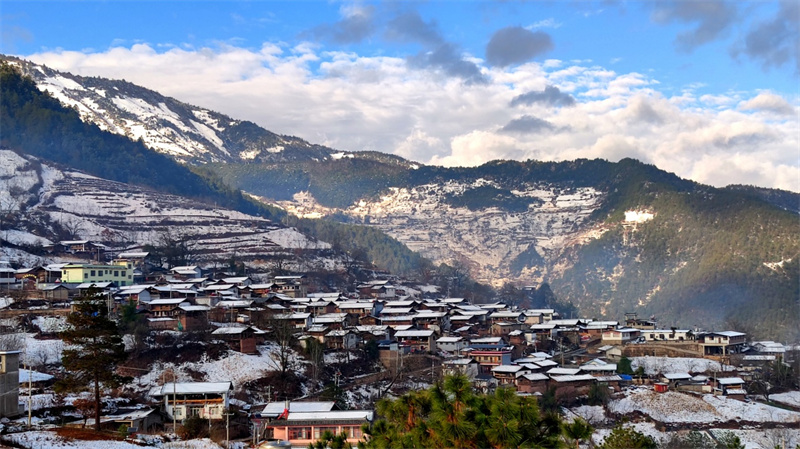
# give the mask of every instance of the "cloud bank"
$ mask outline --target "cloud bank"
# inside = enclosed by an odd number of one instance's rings
[[[561,61],[525,62],[535,51],[516,54],[494,53],[494,63],[465,55],[441,38],[434,23],[409,15],[393,24],[393,38],[413,40],[426,48],[414,57],[363,57],[353,53],[324,51],[307,42],[293,47],[269,44],[255,50],[233,46],[158,49],[146,43],[91,53],[60,51],[35,54],[25,57],[56,69],[82,75],[122,78],[184,101],[252,121],[276,133],[294,135],[344,151],[373,150],[396,154],[422,163],[470,167],[495,159],[571,160],[577,158],[603,158],[614,161],[630,156],[693,180],[718,186],[740,183],[800,191],[798,100],[767,92],[736,92],[712,97],[697,95],[691,85],[675,94],[659,90],[659,80],[642,73],[618,73],[603,66]],[[341,40],[363,28],[351,23],[323,30]]]

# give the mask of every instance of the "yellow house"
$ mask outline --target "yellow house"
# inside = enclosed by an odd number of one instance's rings
[[[133,285],[133,270],[121,265],[89,264],[67,264],[62,269],[62,274],[61,283],[67,283],[106,282],[113,282],[118,286]]]

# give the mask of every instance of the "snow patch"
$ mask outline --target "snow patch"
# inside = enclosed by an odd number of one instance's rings
[[[643,223],[652,220],[655,214],[645,211],[630,210],[625,212],[625,217],[624,221],[631,223]]]
[[[45,78],[44,82],[62,89],[67,89],[72,90],[83,91],[85,90],[82,85],[71,79],[58,75],[54,77]]]

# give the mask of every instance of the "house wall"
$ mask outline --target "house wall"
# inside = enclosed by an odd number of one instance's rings
[[[62,268],[62,282],[66,283],[105,282],[114,282],[119,286],[123,286],[133,284],[132,271],[122,266],[116,265],[97,265],[83,264],[85,265],[66,266]]]
[[[5,417],[14,417],[19,415],[19,352],[15,351],[10,351],[0,355],[0,416]]]
[[[330,431],[335,434],[339,434],[345,432],[348,437],[346,441],[355,447],[362,438],[361,424],[341,424],[332,423],[315,425],[266,426],[272,430],[273,438],[283,440],[289,441],[293,447],[307,447],[312,443],[319,439],[325,431]]]

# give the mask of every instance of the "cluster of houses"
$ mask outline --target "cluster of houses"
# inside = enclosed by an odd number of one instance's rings
[[[675,328],[660,329],[655,319],[640,319],[634,314],[626,315],[624,322],[561,317],[554,309],[519,309],[500,302],[472,304],[462,298],[427,298],[418,291],[383,279],[359,284],[347,293],[311,293],[305,275],[275,276],[267,282],[257,282],[246,276],[208,278],[198,266],[175,267],[156,280],[142,276],[142,265],[148,253],[123,253],[110,264],[73,263],[14,269],[0,262],[0,283],[16,286],[33,298],[63,303],[91,288],[101,290],[113,305],[135,304],[153,330],[205,331],[242,353],[257,353],[257,344],[267,337],[264,329],[280,325],[292,330],[302,344],[315,339],[330,350],[351,350],[375,341],[382,361],[388,368],[404,357],[422,353],[439,361],[442,374],[463,373],[485,392],[499,386],[513,387],[520,394],[541,394],[554,389],[557,396],[581,396],[599,383],[617,391],[634,379],[618,372],[617,362],[622,356],[645,355],[672,348],[691,356],[727,361],[735,354],[755,364],[776,359],[786,348],[771,341],[747,345],[745,333],[733,331],[707,332]],[[327,430],[346,433],[351,444],[361,439],[361,424],[373,420],[372,410],[336,410],[333,402],[289,402],[270,403],[252,413],[259,436],[289,441],[295,446],[306,446]],[[150,396],[162,399],[166,419],[181,420],[194,415],[209,420],[222,420],[234,387],[230,382],[170,383],[157,387]],[[680,389],[712,392],[743,399],[745,376],[735,372],[713,377],[698,373],[671,373],[659,377],[657,390]],[[145,431],[160,423],[156,409],[124,411],[107,419],[116,424],[129,422],[129,427]]]

